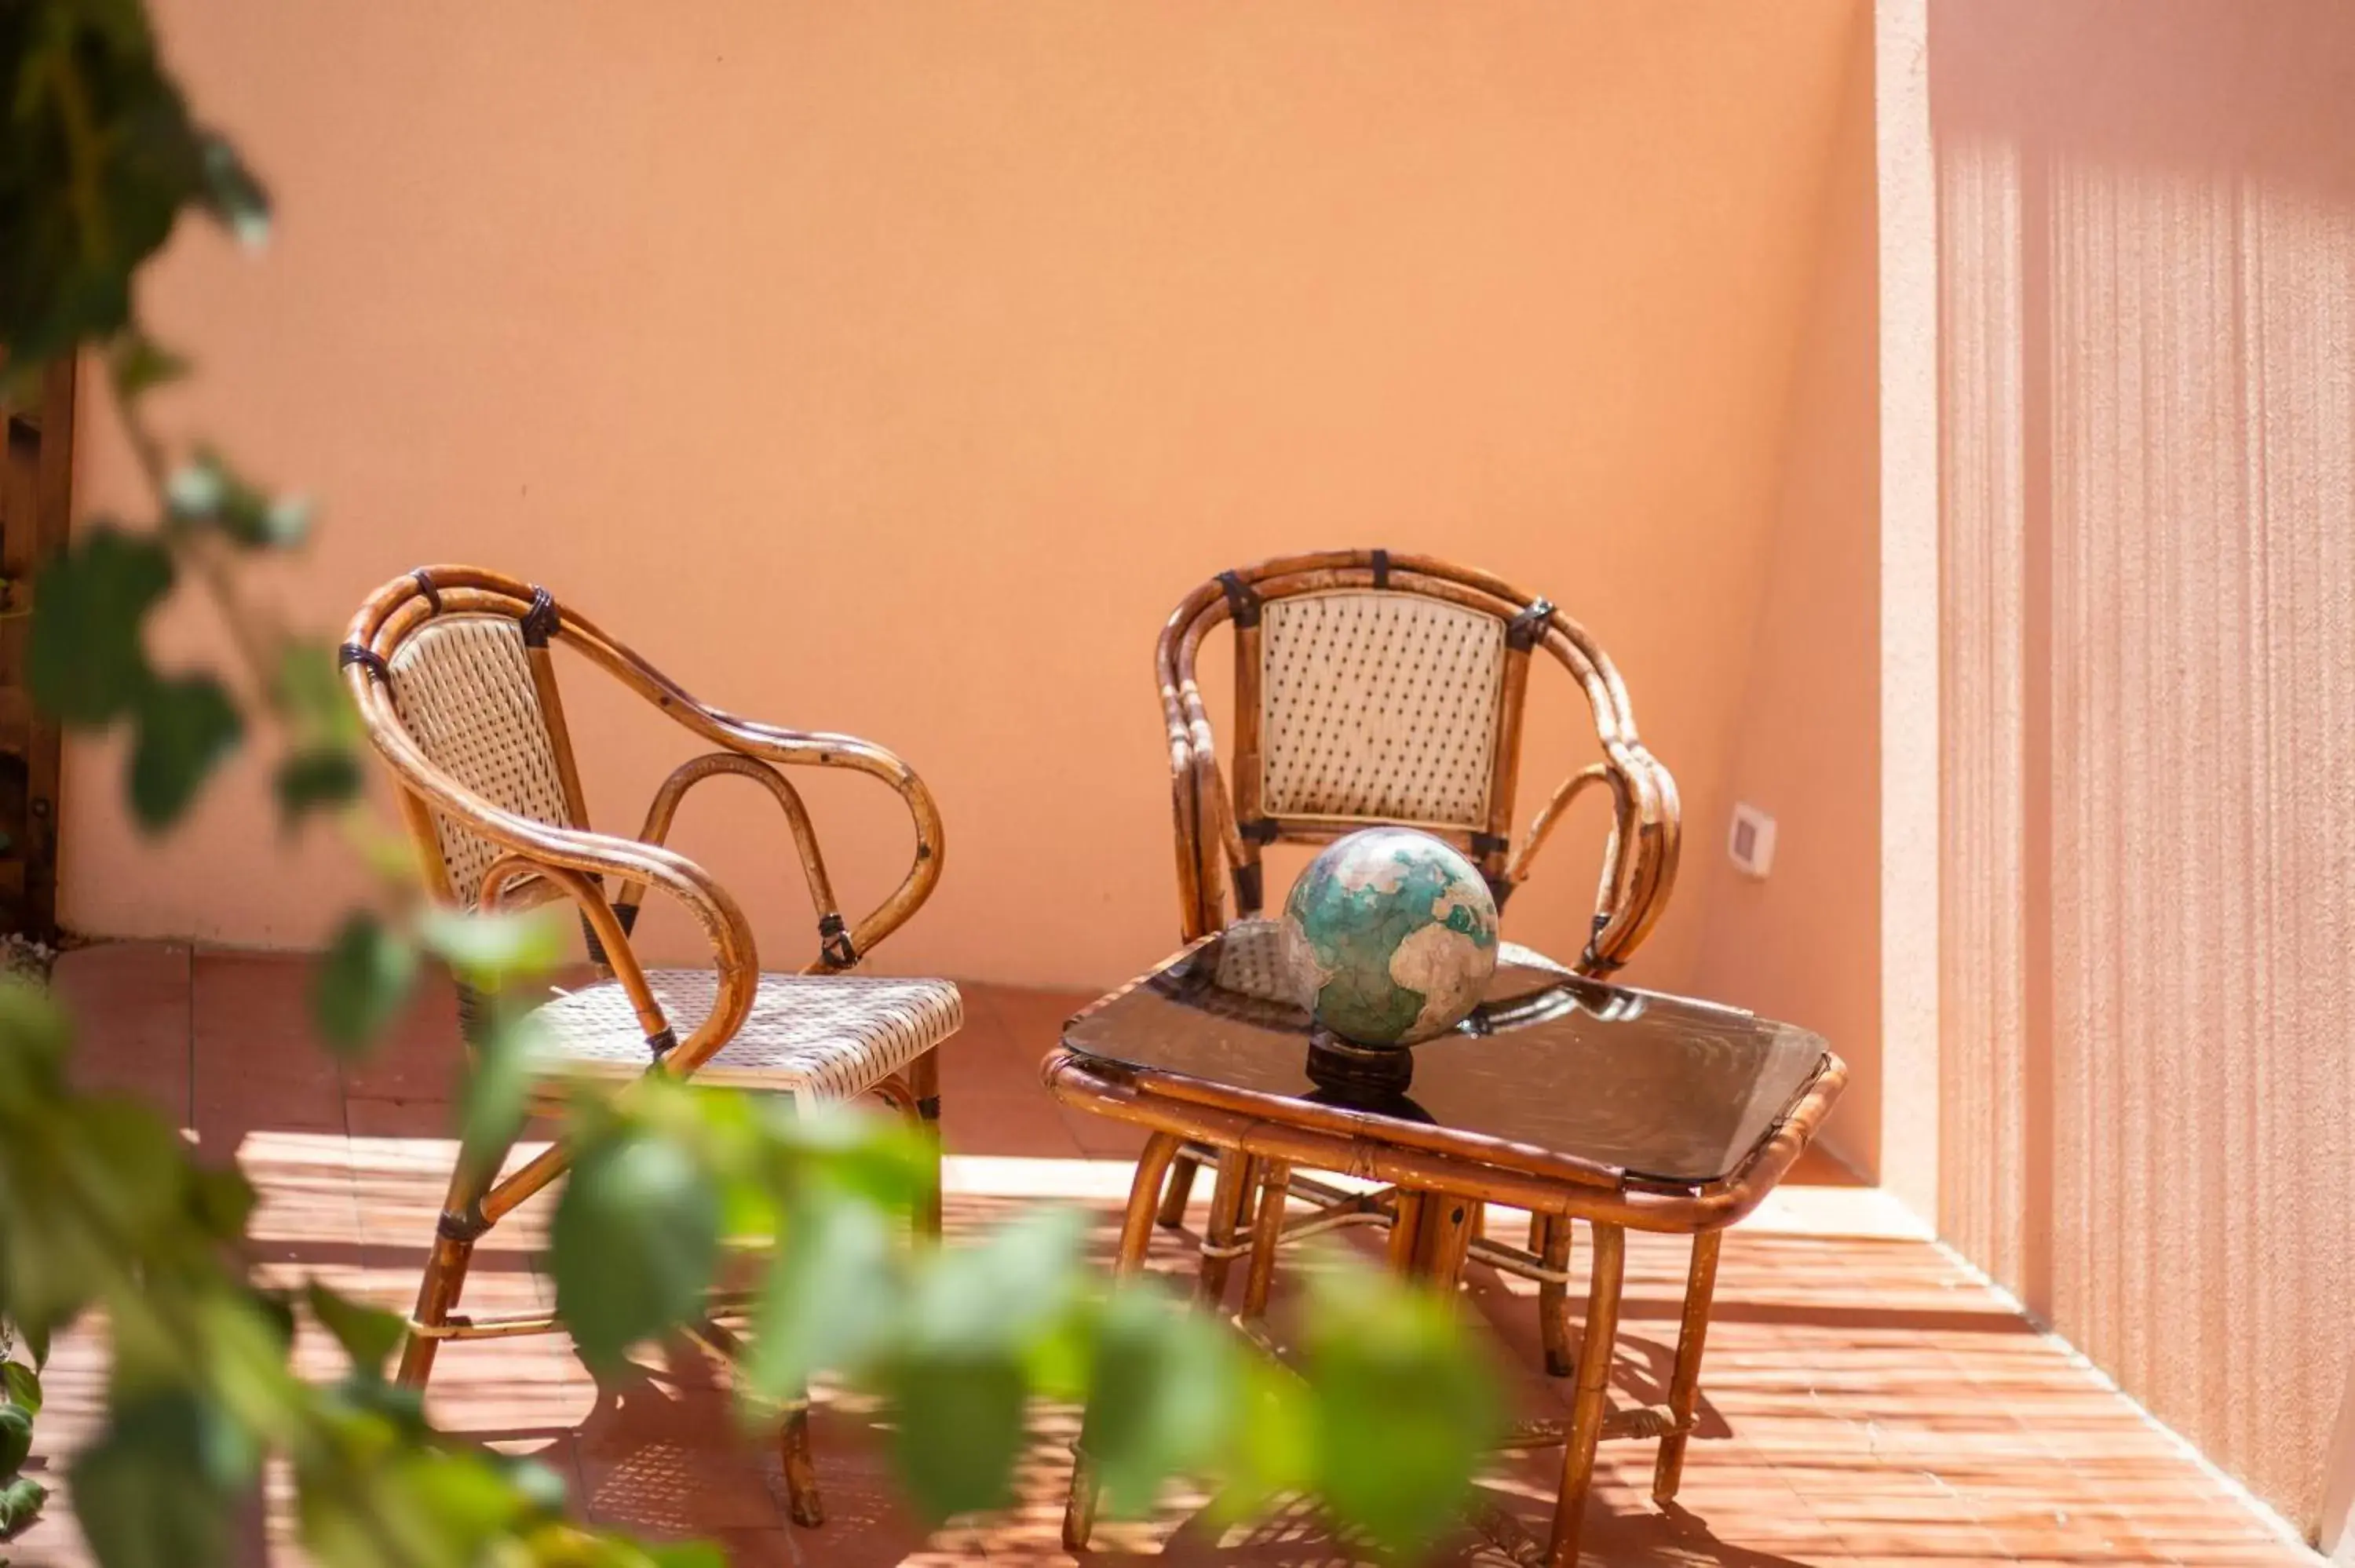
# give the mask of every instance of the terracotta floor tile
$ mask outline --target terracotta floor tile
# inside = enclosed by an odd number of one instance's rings
[[[1915,1240],[1740,1232],[1725,1246],[1697,1431],[1677,1508],[1650,1504],[1651,1444],[1604,1446],[1582,1561],[1619,1568],[1863,1568],[1879,1563],[2219,1564],[2219,1568],[2312,1568],[2315,1558],[2278,1538],[1945,1253]],[[448,1136],[458,1046],[445,995],[428,995],[367,1063],[339,1073],[311,1041],[301,961],[125,943],[68,954],[59,980],[87,1019],[81,1066],[92,1081],[150,1091],[195,1127],[208,1156],[235,1154],[262,1194],[251,1231],[257,1266],[274,1283],[317,1274],[338,1288],[404,1311],[412,1299],[455,1150]],[[593,1379],[559,1336],[445,1344],[428,1393],[428,1411],[451,1431],[552,1464],[591,1515],[650,1534],[716,1537],[736,1563],[865,1568],[986,1560],[1070,1563],[1057,1536],[1074,1412],[1040,1410],[1011,1510],[928,1532],[911,1519],[892,1478],[887,1436],[863,1401],[822,1393],[812,1424],[830,1524],[815,1533],[789,1527],[771,1435],[741,1426],[723,1377],[695,1351],[645,1351],[620,1376]],[[943,1052],[944,1137],[952,1153],[1047,1160],[1124,1159],[1139,1142],[1135,1129],[1058,1107],[1037,1079],[1037,1063],[1085,995],[967,986],[969,1028]],[[1206,1522],[1199,1498],[1175,1489],[1148,1520],[1105,1525],[1091,1557],[1243,1568],[1363,1561],[1300,1508],[1225,1532]],[[1672,1237],[1631,1237],[1623,1334],[1613,1359],[1615,1403],[1657,1400],[1668,1372],[1689,1245]],[[546,1310],[552,1295],[536,1263],[550,1199],[540,1197],[484,1238],[461,1304],[474,1312]],[[1462,1298],[1513,1366],[1516,1398],[1560,1410],[1568,1386],[1538,1372],[1534,1287],[1478,1268]],[[36,1451],[53,1458],[90,1435],[104,1383],[101,1337],[78,1328],[58,1344]],[[1561,1458],[1551,1450],[1500,1460],[1484,1484],[1501,1507],[1543,1531]],[[62,1504],[11,1548],[20,1561],[77,1565],[89,1561]],[[949,1202],[950,1234],[970,1236],[1029,1209],[1032,1199],[964,1193]],[[1179,1283],[1192,1278],[1196,1234],[1156,1232],[1147,1268]],[[1500,1566],[1505,1560],[1468,1536],[1443,1546],[1433,1562]],[[306,1334],[297,1364],[332,1375],[340,1352]],[[1095,1255],[1109,1255],[1116,1204],[1093,1201]],[[1495,1210],[1491,1234],[1521,1240],[1521,1216]],[[287,1541],[284,1499],[274,1497],[266,1535]],[[1815,1164],[1799,1179],[1837,1185],[1846,1173]],[[1368,1230],[1344,1236],[1361,1252],[1381,1242]]]
[[[943,1147],[951,1154],[1077,1159],[1084,1154],[1077,1138],[1042,1086],[1035,1089],[1016,1085],[985,1090],[943,1091],[942,1126]]]
[[[73,1064],[75,1082],[84,1086],[139,1093],[178,1119],[187,1118],[190,1078],[191,954],[185,943],[102,943],[61,953],[53,972],[53,987],[77,1020]]]

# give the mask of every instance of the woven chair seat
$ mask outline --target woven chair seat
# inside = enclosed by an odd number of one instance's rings
[[[802,1103],[854,1100],[956,1032],[964,1022],[960,992],[947,980],[854,975],[762,974],[751,1012],[734,1038],[692,1075],[696,1083],[792,1094]],[[564,993],[532,1014],[541,1027],[535,1065],[544,1069],[629,1078],[644,1072],[651,1061],[644,1032],[621,983],[609,980]],[[677,1037],[684,1042],[710,1013],[718,987],[715,973],[702,969],[646,970],[647,980]]]

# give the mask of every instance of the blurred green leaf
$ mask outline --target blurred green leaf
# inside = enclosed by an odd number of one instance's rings
[[[218,1414],[184,1389],[168,1389],[114,1400],[106,1429],[75,1457],[67,1478],[74,1514],[102,1568],[187,1568],[191,1564],[226,1562],[237,1492],[250,1476]]]
[[[343,747],[306,747],[282,758],[273,772],[273,787],[284,827],[292,828],[314,810],[343,806],[358,798],[364,786],[359,759],[354,752]]]
[[[460,1126],[461,1161],[470,1170],[493,1171],[527,1122],[532,1077],[534,1024],[496,998],[486,1000],[491,1013],[474,1045],[461,1094]]]
[[[1074,1210],[1056,1208],[1032,1212],[1010,1222],[976,1245],[941,1250],[927,1258],[907,1317],[909,1345],[920,1353],[1020,1353],[1066,1321],[1082,1302],[1091,1285],[1082,1260],[1086,1218]]]
[[[190,369],[188,362],[135,328],[118,336],[110,354],[110,368],[119,395],[132,400],[154,387],[183,378]]]
[[[34,1428],[33,1411],[23,1404],[0,1404],[0,1476],[13,1476],[24,1464],[29,1455]]]
[[[559,1309],[591,1370],[611,1370],[631,1346],[665,1331],[698,1313],[718,1262],[720,1202],[689,1151],[670,1139],[629,1132],[587,1148],[560,1195],[549,1234]]]
[[[201,140],[201,160],[208,197],[208,204],[216,217],[249,249],[259,249],[267,243],[271,228],[270,202],[259,180],[242,162],[232,146],[220,137],[208,136]]]
[[[73,1036],[67,1013],[42,987],[19,976],[0,976],[0,1107],[26,1109],[54,1098],[59,1091],[62,1067]]]
[[[1317,1276],[1307,1326],[1305,1368],[1309,1382],[1318,1488],[1334,1509],[1391,1553],[1402,1552],[1431,1539],[1449,1523],[1469,1493],[1477,1457],[1502,1429],[1502,1404],[1494,1376],[1440,1298],[1354,1268]]]
[[[490,1450],[482,1456],[513,1490],[527,1511],[549,1519],[561,1518],[568,1505],[568,1489],[562,1476],[549,1464],[532,1456],[506,1455]]]
[[[233,191],[234,175],[212,166],[207,139],[192,123],[179,92],[159,67],[140,5],[116,3],[0,6],[0,58],[16,68],[7,90],[12,112],[0,166],[0,208],[9,218],[4,244],[10,261],[0,272],[0,355],[18,362],[46,360],[81,340],[108,338],[129,320],[133,271],[166,239],[182,207],[202,201],[237,223],[251,199]]]
[[[1259,1356],[1244,1356],[1241,1361],[1240,1404],[1222,1454],[1222,1486],[1209,1508],[1209,1518],[1216,1522],[1235,1522],[1253,1516],[1280,1494],[1313,1491],[1316,1484],[1316,1437],[1307,1390],[1292,1371]]]
[[[364,738],[364,725],[340,674],[335,649],[324,643],[295,639],[285,646],[272,680],[271,696],[304,745],[352,749]]]
[[[1227,1327],[1204,1314],[1187,1310],[1150,1286],[1134,1285],[1114,1294],[1099,1319],[1095,1370],[1081,1441],[1103,1488],[1105,1509],[1114,1514],[1141,1514],[1150,1508],[1162,1480],[1199,1468],[1213,1457],[1242,1407],[1240,1355]]]
[[[213,676],[197,674],[150,682],[137,703],[137,733],[129,765],[129,795],[136,820],[151,832],[171,825],[188,809],[208,775],[234,750],[243,733],[242,718],[226,689]]]
[[[183,1211],[189,1170],[178,1130],[144,1098],[125,1094],[85,1095],[62,1109],[59,1175],[112,1245],[137,1247],[150,1244],[171,1228]]]
[[[43,1403],[43,1392],[38,1373],[31,1367],[12,1360],[0,1364],[0,1383],[4,1383],[6,1399],[30,1414],[37,1414]],[[0,1466],[0,1473],[8,1467]]]
[[[347,1058],[362,1053],[403,1008],[415,983],[419,956],[413,945],[368,911],[355,911],[339,927],[314,975],[311,995],[313,1015],[328,1046]]]
[[[101,523],[82,529],[67,550],[38,575],[35,587],[35,609],[27,652],[27,675],[36,700],[66,726],[98,726],[131,712],[155,678],[145,658],[141,631],[145,616],[169,591],[174,579],[173,561],[162,544],[152,536],[132,534],[110,523]]]
[[[442,959],[461,979],[485,992],[496,992],[515,980],[543,976],[562,961],[567,938],[566,927],[553,906],[517,913],[464,913],[437,906],[420,917],[419,936],[425,946]]]
[[[1011,1473],[1024,1439],[1028,1386],[1018,1356],[1012,1351],[942,1348],[916,1351],[895,1363],[884,1384],[895,1408],[892,1452],[922,1519],[934,1525],[956,1514],[1002,1508],[1013,1502]]]
[[[189,1187],[194,1216],[204,1235],[221,1242],[240,1240],[257,1201],[256,1191],[240,1170],[230,1167],[190,1170]]]
[[[164,491],[168,514],[174,523],[184,527],[210,527],[242,546],[263,548],[288,548],[299,544],[307,536],[313,508],[305,497],[272,495],[231,469],[218,453],[206,449],[167,478]]]
[[[726,1558],[719,1547],[701,1542],[650,1543],[640,1548],[645,1563],[652,1568],[728,1568]]]
[[[344,1297],[314,1278],[307,1286],[306,1298],[313,1317],[334,1336],[357,1371],[380,1379],[386,1361],[399,1346],[406,1331],[405,1320],[397,1314]]]
[[[897,1408],[894,1450],[901,1475],[925,1519],[935,1522],[957,1513],[1001,1506],[1009,1500],[1012,1467],[1022,1443],[1031,1360],[1039,1345],[1069,1334],[1088,1289],[1080,1258],[1085,1220],[1072,1211],[1038,1212],[1012,1222],[975,1247],[941,1250],[927,1258],[881,1379]]]
[[[773,1133],[812,1175],[895,1213],[909,1213],[931,1182],[935,1166],[935,1147],[902,1118],[879,1116],[857,1106],[823,1105],[804,1112],[783,1099],[770,1098],[756,1102],[771,1122]]]
[[[900,1287],[894,1265],[899,1247],[892,1217],[868,1202],[819,1188],[793,1206],[752,1319],[752,1343],[741,1372],[749,1388],[771,1399],[791,1398],[816,1371],[855,1367],[890,1334],[899,1313]]]
[[[0,1541],[5,1541],[22,1530],[37,1517],[48,1499],[48,1489],[35,1479],[19,1475],[0,1484]]]

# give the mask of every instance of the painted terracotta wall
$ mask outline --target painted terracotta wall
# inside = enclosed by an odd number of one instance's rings
[[[471,559],[539,577],[719,704],[781,722],[859,731],[903,750],[939,793],[951,832],[943,891],[881,962],[1007,980],[1092,984],[1116,980],[1167,948],[1175,929],[1164,763],[1148,659],[1157,621],[1192,583],[1255,556],[1346,541],[1443,552],[1525,580],[1582,616],[1620,660],[1648,739],[1685,783],[1700,863],[1712,853],[1777,508],[1788,509],[1787,407],[1805,318],[1820,305],[1818,211],[1859,7],[1850,0],[1465,4],[1303,0],[1279,6],[698,4],[623,6],[165,0],[166,35],[200,104],[244,141],[282,204],[278,241],[260,262],[186,235],[151,281],[154,324],[203,366],[168,414],[325,502],[325,537],[278,585],[294,614],[329,627],[371,586],[421,561]],[[338,851],[284,847],[250,773],[161,851],[141,843],[118,807],[114,753],[81,746],[68,759],[64,910],[82,930],[303,945],[359,885]],[[734,874],[772,954],[798,955],[809,939],[783,832],[751,791],[699,801],[679,842]],[[593,815],[625,830],[683,743],[585,683],[571,699]],[[849,894],[881,892],[907,840],[880,799],[821,786],[813,797]],[[1579,943],[1593,875],[1567,842],[1513,912],[1516,935],[1567,950]],[[1637,974],[1671,986],[1695,980],[1710,879],[1695,874]],[[91,408],[81,455],[85,509],[134,505],[129,463],[102,408]],[[1566,689],[1540,694],[1525,798],[1582,759]],[[165,629],[173,651],[216,650],[219,630],[197,612]],[[654,922],[655,946],[681,948],[685,926]]]
[[[1945,683],[1941,1228],[2149,1407],[2305,1529],[2350,1478],[2327,1451],[2355,1352],[2355,1255],[2346,1245],[2346,1193],[2355,1181],[2355,14],[2326,0],[1932,0],[1930,60],[1941,207]]]
[[[1702,927],[1695,989],[1816,1028],[1833,1043],[1849,1069],[1849,1087],[1823,1135],[1827,1146],[1862,1173],[1878,1172],[1882,1089],[1880,982],[1879,462],[1877,227],[1873,32],[1861,17],[1849,41],[1837,129],[1817,223],[1823,237],[1792,380],[1756,615],[1730,730],[1725,793],[1766,810],[1776,821],[1775,856],[1764,881],[1738,872],[1726,853],[1727,817],[1694,821],[1688,847],[1686,896],[1700,899]]]

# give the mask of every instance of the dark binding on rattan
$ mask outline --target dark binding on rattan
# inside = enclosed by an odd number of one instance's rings
[[[1246,914],[1258,912],[1263,906],[1263,867],[1256,862],[1235,865],[1232,870],[1233,883],[1239,911]]]
[[[493,998],[463,980],[455,983],[455,1009],[462,1039],[470,1049],[481,1049],[486,1045],[493,1019]]]
[[[579,917],[588,957],[591,963],[607,969],[612,968],[610,955],[585,911]]]
[[[821,941],[821,954],[829,966],[836,969],[847,969],[858,963],[858,956],[849,936],[843,917],[837,912],[828,912],[821,916],[818,926]]]
[[[357,665],[365,670],[377,680],[389,683],[389,670],[385,661],[372,650],[357,643],[346,642],[339,646],[337,652],[337,662],[339,669]]]
[[[529,607],[517,624],[526,646],[542,648],[547,647],[551,637],[561,630],[560,615],[552,596],[543,588],[534,585]]]
[[[479,1203],[472,1204],[462,1213],[454,1214],[445,1212],[437,1218],[436,1234],[442,1238],[460,1244],[469,1244],[477,1239],[490,1228],[490,1223],[482,1213]]]
[[[1377,590],[1386,590],[1390,588],[1391,560],[1390,554],[1387,549],[1376,548],[1371,551],[1372,585]]]
[[[1555,612],[1555,606],[1548,599],[1541,597],[1535,599],[1524,609],[1513,617],[1508,626],[1507,641],[1509,649],[1528,652],[1540,641]]]
[[[1610,974],[1623,967],[1623,959],[1604,958],[1598,952],[1594,944],[1610,923],[1611,916],[1598,911],[1593,916],[1592,935],[1582,954],[1581,968],[1587,972],[1598,976]]]
[[[1483,832],[1473,832],[1468,838],[1469,847],[1475,855],[1481,856],[1505,853],[1510,849],[1510,841],[1507,836]]]
[[[1237,822],[1237,835],[1248,842],[1263,845],[1277,842],[1280,832],[1279,827],[1273,820],[1266,818],[1257,818]]]
[[[674,1028],[666,1026],[660,1031],[646,1037],[646,1044],[652,1060],[659,1062],[677,1047],[678,1044]]]
[[[1237,630],[1252,628],[1260,625],[1263,601],[1255,589],[1244,583],[1238,574],[1231,570],[1220,573],[1217,579],[1222,587],[1230,609],[1231,618]]]
[[[444,608],[438,590],[427,570],[421,568],[412,572],[411,576],[427,602],[432,614],[440,615]]]

